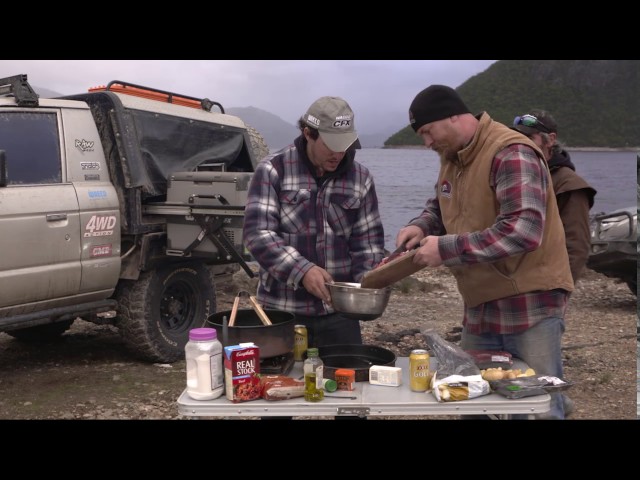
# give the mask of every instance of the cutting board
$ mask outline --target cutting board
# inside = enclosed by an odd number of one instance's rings
[[[410,251],[382,266],[376,268],[366,273],[361,282],[361,288],[373,288],[377,289],[386,287],[420,270],[425,267],[418,266],[413,263],[413,258],[417,252],[417,248]]]

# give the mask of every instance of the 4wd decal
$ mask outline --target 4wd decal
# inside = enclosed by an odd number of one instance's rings
[[[117,219],[115,215],[110,215],[106,216],[102,215],[93,215],[85,227],[85,231],[83,235],[84,238],[91,237],[109,236],[114,234],[114,230],[113,230],[117,223]]]
[[[107,244],[105,245],[99,245],[91,247],[90,257],[92,258],[99,257],[112,256],[112,246],[111,244]]]
[[[93,151],[94,143],[96,142],[92,141],[88,141],[83,139],[81,140],[76,139],[75,142],[75,147],[80,149],[81,151],[85,152],[89,151]]]

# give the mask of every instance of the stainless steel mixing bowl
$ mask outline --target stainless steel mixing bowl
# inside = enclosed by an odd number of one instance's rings
[[[346,317],[365,321],[377,319],[382,315],[387,306],[391,293],[391,287],[387,287],[378,289],[365,288],[361,288],[360,283],[342,282],[326,283],[331,294],[332,304],[335,310]]]

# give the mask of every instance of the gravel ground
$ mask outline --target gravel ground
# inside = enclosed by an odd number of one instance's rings
[[[0,334],[0,419],[183,419],[178,412],[176,400],[185,388],[185,362],[181,361],[171,364],[152,364],[140,362],[127,350],[114,327],[76,320],[71,329],[55,342],[31,345],[22,343],[5,334]],[[574,292],[566,319],[567,327],[563,340],[565,379],[574,384],[567,392],[575,402],[575,411],[571,419],[603,419],[616,420],[636,418],[637,357],[636,298],[625,285],[589,270]],[[453,278],[446,269],[425,269],[395,285],[389,305],[381,319],[362,323],[365,343],[386,347],[400,356],[408,356],[411,349],[425,346],[420,330],[431,327],[449,341],[458,342],[462,305]],[[241,271],[226,282],[220,282],[218,289],[218,310],[230,310],[236,291],[253,287],[246,283],[247,276]]]

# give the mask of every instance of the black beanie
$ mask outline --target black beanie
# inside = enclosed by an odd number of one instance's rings
[[[416,133],[422,125],[460,114],[471,113],[458,94],[455,90],[447,86],[441,85],[431,85],[417,94],[410,106],[409,115],[411,125]]]

